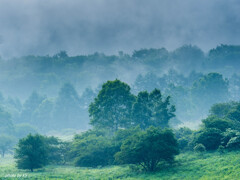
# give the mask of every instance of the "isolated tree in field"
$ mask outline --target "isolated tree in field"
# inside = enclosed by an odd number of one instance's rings
[[[124,141],[121,147],[121,152],[116,153],[115,157],[118,162],[124,164],[136,164],[140,165],[147,171],[156,171],[157,167],[160,162],[171,162],[174,160],[174,156],[179,153],[178,145],[176,140],[172,131],[168,129],[162,130],[161,128],[151,127],[144,131],[138,132]]]
[[[0,135],[0,150],[2,157],[4,157],[6,152],[10,151],[13,147],[14,142],[14,138],[10,136],[4,135]]]
[[[107,128],[114,132],[115,131],[116,131],[121,127],[128,127],[130,124],[130,117],[132,104],[135,98],[134,97],[131,93],[130,91],[130,87],[126,84],[122,82],[119,80],[115,80],[113,81],[109,81],[104,84],[103,85],[98,95],[95,99],[94,102],[91,103],[89,107],[89,113],[91,120],[91,124],[94,126]]]
[[[170,97],[168,97],[164,100],[163,101],[162,96],[160,90],[156,89],[155,89],[149,94],[148,92],[144,91],[139,93],[137,97],[136,101],[133,105],[132,112],[132,116],[134,124],[135,125],[140,125],[141,129],[145,129],[152,125],[153,126],[168,127],[168,123],[170,119],[174,117],[175,107],[171,105],[170,104]]]
[[[43,167],[43,166],[47,164],[48,161],[47,146],[44,140],[44,137],[38,134],[34,135],[29,134],[26,138],[24,138],[20,139],[16,149],[15,152],[15,156],[14,156],[16,160],[17,166],[20,169],[29,169],[33,172],[34,169]]]

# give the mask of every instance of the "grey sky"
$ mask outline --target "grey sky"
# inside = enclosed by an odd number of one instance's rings
[[[71,55],[92,53],[96,51],[103,52],[107,54],[115,54],[120,50],[130,53],[135,49],[155,47],[154,48],[166,47],[169,51],[184,44],[192,44],[197,45],[206,51],[220,44],[240,44],[240,0],[203,0],[199,1],[193,0],[0,0],[0,55],[4,57],[8,57],[32,54],[40,55],[53,54],[61,50],[65,50]]]

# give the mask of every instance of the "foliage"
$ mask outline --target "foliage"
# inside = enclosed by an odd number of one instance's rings
[[[61,88],[59,92],[58,96],[56,100],[55,109],[53,114],[54,118],[54,125],[56,129],[56,125],[59,129],[68,128],[73,128],[77,126],[82,126],[86,125],[84,123],[86,122],[81,122],[80,116],[81,118],[80,103],[80,98],[77,93],[73,85],[69,83],[65,83]]]
[[[44,141],[44,137],[38,134],[34,135],[29,134],[28,136],[19,140],[19,142],[15,151],[15,155],[17,166],[20,169],[29,169],[32,171],[37,168],[40,168],[47,164],[48,162],[47,147]]]
[[[230,128],[234,127],[233,126],[233,123],[231,121],[224,119],[219,118],[215,116],[209,116],[209,117],[203,120],[202,121],[203,124],[205,128],[214,128],[218,129],[223,132],[227,129]]]
[[[220,130],[218,129],[212,128],[208,128],[206,129],[205,129],[199,132],[200,133],[196,135],[195,140],[195,144],[203,144],[206,148],[206,150],[216,150],[219,146],[221,143],[222,135]]]
[[[74,160],[76,166],[89,167],[105,166],[108,165],[113,164],[114,160],[114,154],[117,152],[118,148],[116,148],[109,138],[102,136],[102,132],[95,132],[91,131],[89,132],[84,133],[81,135],[76,135],[72,143],[71,152],[70,151],[71,156]]]
[[[130,137],[124,141],[121,147],[121,151],[115,155],[116,160],[121,163],[134,164],[138,164],[142,166],[146,171],[154,171],[157,169],[157,165],[162,161],[171,162],[174,160],[174,155],[178,154],[178,147],[177,142],[171,130],[166,129],[162,131],[160,128],[150,127],[145,131],[139,132]]]
[[[193,139],[193,131],[189,128],[185,127],[181,127],[181,128],[174,130],[175,136],[178,142],[179,148],[182,151],[189,150],[189,145],[190,143]]]
[[[135,98],[131,93],[130,91],[130,87],[126,84],[117,79],[113,81],[108,81],[104,83],[97,97],[90,105],[89,108],[89,115],[91,119],[91,124],[96,127],[102,127],[107,128],[113,132],[117,131],[120,128],[130,127],[130,121],[129,121],[131,110],[132,104]]]
[[[197,144],[194,148],[195,153],[196,152],[200,152],[201,153],[206,151],[206,149],[204,145],[202,144]]]
[[[160,90],[156,89],[154,89],[151,93],[145,92],[147,91],[141,92],[139,92],[138,97],[137,95],[136,101],[133,105],[132,116],[134,125],[140,125],[140,129],[145,129],[151,126],[169,127],[169,120],[175,116],[174,111],[175,113],[175,107],[172,105],[170,105],[170,99],[169,95],[165,100],[162,100],[162,96]]]
[[[193,99],[196,102],[198,102],[200,108],[201,108],[205,111],[213,104],[217,103],[218,102],[222,102],[228,100],[229,96],[228,89],[228,81],[225,79],[223,79],[222,75],[218,73],[209,73],[194,83],[192,88],[191,91]]]

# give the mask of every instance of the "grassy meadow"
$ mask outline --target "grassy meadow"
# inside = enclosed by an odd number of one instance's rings
[[[140,180],[153,179],[162,179],[167,180],[171,179],[176,180],[180,179],[193,180],[199,179],[203,180],[207,179],[212,180],[226,179],[235,180],[240,179],[240,152],[231,152],[223,154],[216,152],[213,153],[206,153],[202,154],[190,153],[181,154],[176,157],[176,163],[170,167],[163,167],[160,171],[153,173],[147,173],[134,170],[128,166],[113,166],[101,168],[85,168],[69,166],[48,166],[42,169],[35,170],[32,174],[29,170],[18,170],[15,166],[14,160],[12,156],[8,156],[0,159],[0,179],[39,179],[74,180],[78,179],[95,180],[127,179],[132,180],[136,179]]]

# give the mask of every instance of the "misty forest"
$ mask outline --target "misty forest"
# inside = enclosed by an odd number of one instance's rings
[[[68,4],[63,1],[42,5],[39,1],[18,3],[14,5],[3,0],[0,15],[1,24],[0,39],[0,179],[97,179],[236,179],[240,179],[240,70],[240,43],[239,38],[240,18],[237,13],[239,9],[234,0],[220,3],[214,9],[211,2],[198,3],[200,10],[206,8],[210,19],[200,13],[191,14],[196,4],[187,0],[181,4],[176,0],[175,6],[166,1],[139,1],[140,6],[132,7],[136,1],[120,4],[105,0],[97,2],[95,7],[83,1],[74,5],[73,1]],[[219,8],[225,12],[219,16],[223,19],[207,24],[220,13]],[[160,5],[180,14],[171,16]],[[70,10],[82,10],[78,16]],[[107,9],[107,2],[114,6],[112,10]],[[62,19],[62,25],[57,24],[57,17]],[[195,25],[199,18],[205,19]],[[29,8],[25,13],[24,8]],[[101,19],[106,17],[106,22]],[[50,13],[49,17],[43,17]],[[209,24],[209,30],[205,29]],[[107,16],[112,13],[112,17]],[[7,12],[8,7],[11,11]]]

